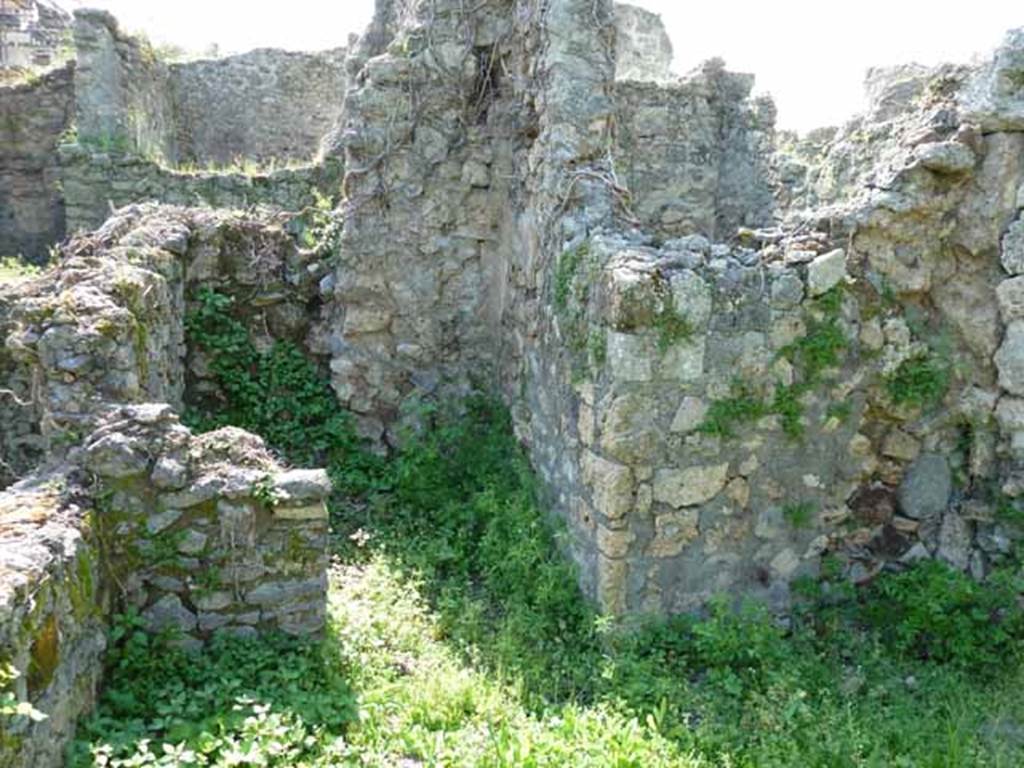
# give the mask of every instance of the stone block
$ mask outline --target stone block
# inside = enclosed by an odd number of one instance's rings
[[[662,469],[656,471],[654,479],[654,500],[677,508],[698,505],[711,500],[725,487],[728,474],[728,463],[715,465],[690,467],[682,469]]]

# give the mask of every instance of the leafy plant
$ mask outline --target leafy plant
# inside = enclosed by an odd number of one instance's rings
[[[945,395],[950,385],[951,373],[948,362],[935,352],[926,352],[905,360],[886,380],[887,391],[895,404],[930,407],[939,403]]]
[[[185,422],[197,430],[206,431],[230,424],[258,433],[291,461],[300,465],[326,464],[340,486],[352,490],[366,485],[379,463],[374,456],[363,450],[348,413],[339,408],[328,381],[295,344],[279,341],[268,350],[257,350],[244,324],[233,316],[234,299],[204,286],[196,292],[194,309],[185,318],[189,342],[206,354],[223,400],[196,404],[186,413]]]

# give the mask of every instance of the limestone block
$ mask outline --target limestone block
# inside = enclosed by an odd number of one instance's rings
[[[606,455],[618,461],[631,464],[650,463],[658,450],[661,438],[655,423],[658,414],[654,403],[650,398],[638,393],[629,393],[614,398],[601,418],[600,447]]]
[[[1000,316],[1004,324],[1024,319],[1024,276],[1003,280],[998,286],[996,291],[1000,309]]]
[[[620,520],[627,516],[633,505],[634,483],[632,471],[627,467],[605,459],[590,451],[584,451],[582,458],[582,478],[590,489],[595,509],[610,520]]]
[[[627,529],[609,529],[600,525],[597,528],[597,536],[596,540],[598,550],[606,556],[612,558],[624,558],[628,553],[630,547],[635,539],[635,534]]]
[[[677,433],[689,433],[693,431],[703,422],[709,406],[700,398],[687,395],[683,400],[677,410],[670,427],[671,431]]]
[[[698,335],[672,345],[666,352],[662,359],[660,368],[661,378],[686,382],[698,381],[703,375],[704,367],[706,336]]]
[[[1002,239],[1001,246],[1001,263],[1006,272],[1012,275],[1019,275],[1024,274],[1024,219],[1016,219],[1009,227]]]
[[[197,626],[197,617],[185,607],[180,598],[174,594],[166,594],[142,613],[142,617],[145,621],[148,630],[154,632],[171,629],[180,630],[186,633],[194,631]]]
[[[610,368],[615,379],[626,382],[647,382],[653,379],[654,346],[646,336],[609,331],[607,335],[607,351]]]
[[[706,327],[711,315],[712,307],[712,301],[710,289],[705,280],[696,273],[690,270],[682,270],[672,274],[670,281],[674,310],[689,323],[697,332]]]
[[[836,249],[816,257],[808,266],[808,294],[812,297],[820,296],[839,284],[847,275],[846,255],[844,249]]]
[[[973,170],[976,160],[974,152],[968,147],[960,142],[951,141],[929,142],[914,147],[914,156],[925,168],[939,174],[950,175],[960,175],[968,173]]]
[[[655,518],[655,536],[649,545],[647,555],[662,558],[675,556],[681,553],[684,548],[699,537],[699,512],[695,509],[684,510],[659,514]]]
[[[1007,327],[1003,341],[994,358],[999,374],[999,383],[1002,388],[1015,395],[1024,395],[1024,320],[1011,322]]]
[[[653,490],[655,501],[668,504],[677,508],[702,504],[714,498],[725,486],[728,474],[728,462],[717,465],[688,467],[684,469],[661,469],[655,473]]]

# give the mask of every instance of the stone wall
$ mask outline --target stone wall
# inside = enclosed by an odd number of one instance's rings
[[[65,10],[50,0],[29,0],[21,3],[7,3],[0,14],[0,69],[46,67],[56,62],[61,57],[63,48],[69,43],[70,31],[70,16]]]
[[[177,143],[180,161],[201,166],[233,164],[241,158],[263,164],[274,160],[309,162],[317,153],[320,141],[338,119],[346,88],[345,48],[316,53],[302,53],[265,49],[220,59],[173,64],[169,72],[177,126]]]
[[[88,145],[134,152],[174,164],[179,157],[175,127],[175,115],[167,67],[146,40],[125,34],[109,12],[91,9],[75,10],[74,37],[77,62],[75,80],[75,123],[79,141]]]
[[[178,171],[133,153],[99,152],[80,144],[64,144],[59,149],[67,232],[82,232],[98,227],[118,208],[135,203],[153,201],[174,205],[205,206],[243,210],[259,206],[281,211],[299,211],[316,203],[318,194],[330,199],[338,195],[342,173],[338,163],[331,161],[319,164],[254,173],[244,172]]]
[[[25,717],[5,721],[0,737],[0,762],[6,765],[59,766],[76,717],[91,708],[102,669],[104,638],[113,612],[135,607],[151,630],[176,629],[179,642],[193,647],[218,630],[247,634],[273,629],[304,635],[321,630],[325,615],[328,478],[323,470],[287,470],[274,460],[259,438],[234,428],[194,436],[174,415],[185,399],[186,381],[201,387],[202,377],[187,377],[183,325],[190,292],[210,282],[253,299],[252,288],[263,289],[263,299],[246,316],[266,332],[304,336],[311,322],[300,312],[302,329],[291,323],[288,276],[303,275],[306,282],[295,298],[304,310],[325,268],[316,266],[316,252],[300,250],[285,229],[286,219],[146,206],[125,210],[97,232],[69,242],[51,272],[6,286],[0,292],[0,369],[5,375],[0,401],[2,483],[29,475],[0,494],[0,590],[5,632],[0,632],[0,657],[19,673],[13,692],[48,717],[37,723]]]
[[[621,80],[664,82],[673,79],[671,68],[673,56],[672,43],[659,15],[638,7],[622,3],[614,3],[614,12],[616,38],[615,51],[615,79]]]
[[[22,84],[0,86],[0,257],[21,255],[32,261],[40,261],[46,258],[49,247],[62,239],[65,231],[63,202],[60,190],[60,169],[57,161],[56,148],[72,119],[73,101],[73,69],[71,65],[47,72]]]
[[[74,24],[77,63],[20,84],[0,88],[0,256],[20,255],[39,262],[68,233],[99,227],[114,208],[145,201],[238,208],[260,205],[295,212],[315,203],[318,194],[332,199],[338,196],[342,172],[340,155],[324,162],[317,159],[322,138],[336,125],[346,89],[345,48],[307,55],[267,49],[219,60],[166,64],[145,40],[124,34],[110,13],[79,9]]]
[[[627,207],[637,223],[664,238],[695,233],[723,240],[735,235],[737,228],[770,224],[775,206],[768,161],[774,128],[774,107],[769,100],[751,101],[752,76],[725,72],[721,61],[714,60],[683,79],[668,85],[628,82],[615,83],[616,131],[612,150],[619,181],[629,193]]]

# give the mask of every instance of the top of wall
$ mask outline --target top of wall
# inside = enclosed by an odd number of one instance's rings
[[[614,7],[616,38],[616,79],[663,82],[672,79],[671,67],[673,56],[673,46],[666,29],[659,15],[629,4],[616,3]]]

